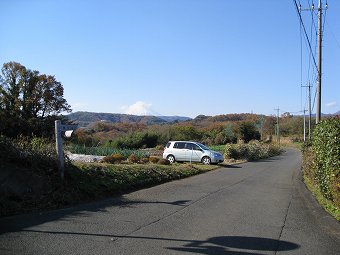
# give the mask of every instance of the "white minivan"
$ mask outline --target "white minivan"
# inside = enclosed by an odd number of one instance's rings
[[[163,155],[163,159],[166,159],[170,161],[170,163],[174,163],[176,161],[200,162],[207,165],[213,163],[217,164],[223,162],[224,158],[222,154],[218,152],[213,151],[204,145],[200,143],[191,141],[169,141],[164,149]]]

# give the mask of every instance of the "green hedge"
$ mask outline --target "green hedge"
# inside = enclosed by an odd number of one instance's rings
[[[340,118],[336,116],[336,118],[327,119],[320,122],[316,127],[313,133],[312,149],[314,153],[315,166],[314,173],[314,177],[322,193],[326,198],[335,202],[339,205],[340,187]]]

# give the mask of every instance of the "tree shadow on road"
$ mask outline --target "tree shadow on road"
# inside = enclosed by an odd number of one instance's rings
[[[212,254],[216,255],[221,254],[230,254],[243,255],[252,254],[259,255],[261,251],[286,251],[298,249],[300,245],[291,242],[278,240],[269,238],[256,237],[234,236],[220,236],[218,237],[209,238],[205,241],[194,241],[187,244],[182,247],[169,247],[168,249],[177,251],[184,252],[199,254]],[[256,253],[252,252],[255,251]]]
[[[223,164],[219,164],[220,167],[223,168],[235,169],[239,169],[243,167],[242,166],[236,165]]]
[[[270,251],[274,252],[281,251],[288,251],[297,249],[301,246],[295,243],[286,241],[269,238],[260,237],[238,236],[222,236],[212,237],[205,240],[189,240],[161,237],[157,237],[126,235],[120,235],[96,233],[76,232],[32,230],[23,230],[23,232],[29,232],[41,234],[56,235],[83,236],[94,236],[98,237],[109,238],[114,242],[120,239],[128,239],[132,241],[135,239],[149,241],[155,241],[155,245],[157,245],[157,241],[162,242],[158,245],[164,245],[164,240],[168,245],[169,241],[174,246],[170,247],[165,245],[164,249],[181,252],[182,253],[189,253],[213,255],[217,255],[221,254],[226,255],[232,254],[237,255],[262,255],[261,251],[266,252]],[[187,244],[180,244],[185,243]]]
[[[12,232],[18,232],[22,231],[26,228],[32,227],[43,224],[47,222],[57,221],[61,219],[66,220],[78,216],[82,217],[87,217],[90,213],[95,212],[101,212],[105,213],[108,212],[108,208],[117,207],[126,208],[132,208],[142,204],[168,205],[172,206],[181,207],[188,206],[192,200],[159,201],[155,200],[132,200],[124,198],[124,196],[118,196],[120,197],[111,198],[95,202],[82,204],[74,207],[36,213],[26,214],[0,218],[0,235],[5,233]]]

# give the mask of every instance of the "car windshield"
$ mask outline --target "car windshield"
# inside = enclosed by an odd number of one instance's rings
[[[204,150],[211,150],[211,149],[200,143],[196,143]]]

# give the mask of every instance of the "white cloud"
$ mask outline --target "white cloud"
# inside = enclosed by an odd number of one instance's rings
[[[337,102],[333,101],[333,102],[326,103],[326,107],[333,107],[337,106]]]
[[[148,112],[151,106],[151,104],[141,101],[139,101],[129,106],[123,106],[122,109],[123,110],[125,114],[140,115],[147,115]]]

